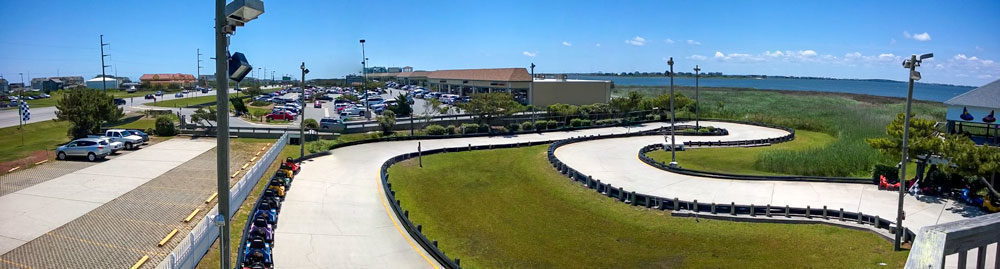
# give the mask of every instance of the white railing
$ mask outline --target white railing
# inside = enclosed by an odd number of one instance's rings
[[[958,221],[940,224],[921,228],[913,243],[905,268],[943,268],[947,267],[966,268],[970,257],[969,253],[973,252],[972,257],[975,261],[975,268],[1000,268],[1000,226],[1000,213],[996,213]],[[951,258],[957,258],[953,267]],[[989,251],[992,247],[993,251]]]
[[[213,219],[218,213],[218,206],[209,211],[205,216],[174,249],[165,259],[158,264],[156,268],[163,269],[194,268],[219,236],[219,231],[213,224]],[[271,147],[243,176],[230,190],[230,209],[229,216],[233,215],[239,208],[247,197],[257,181],[279,155],[288,142],[288,134],[286,133],[279,138]]]

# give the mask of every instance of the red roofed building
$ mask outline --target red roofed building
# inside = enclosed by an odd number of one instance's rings
[[[196,84],[196,78],[190,74],[185,74],[177,73],[175,74],[145,74],[140,77],[140,82],[144,85],[169,84],[178,84],[182,86],[190,86]]]

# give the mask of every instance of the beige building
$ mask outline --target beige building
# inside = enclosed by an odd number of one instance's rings
[[[418,85],[430,88],[430,90],[466,96],[476,93],[503,92],[511,93],[515,99],[523,104],[530,104],[538,106],[546,106],[558,103],[580,105],[599,103],[607,103],[610,99],[611,82],[594,80],[571,80],[561,76],[555,79],[536,78],[533,80],[526,68],[492,68],[490,69],[467,69],[405,72],[397,73],[381,73],[369,74],[369,78],[385,81],[396,81],[406,85]]]

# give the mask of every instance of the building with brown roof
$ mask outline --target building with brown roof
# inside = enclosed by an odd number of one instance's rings
[[[140,77],[141,84],[145,85],[168,84],[177,84],[181,86],[193,86],[196,82],[196,78],[190,74],[185,74],[177,73],[175,74],[145,74]]]

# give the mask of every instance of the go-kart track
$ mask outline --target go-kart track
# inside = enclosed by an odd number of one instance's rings
[[[449,147],[562,140],[571,137],[644,131],[670,125],[666,123],[652,123],[636,127],[618,127],[507,136],[462,138],[372,143],[335,149],[331,154],[302,162],[302,172],[296,178],[296,187],[288,192],[282,207],[281,228],[275,232],[274,264],[280,268],[421,268],[442,267],[409,236],[391,211],[380,184],[379,167],[393,156],[417,151],[418,141],[424,150]],[[879,191],[875,185],[773,181],[744,181],[694,177],[667,172],[647,165],[637,158],[638,150],[645,145],[664,142],[663,136],[655,135],[595,140],[570,144],[560,147],[556,152],[557,157],[568,165],[605,182],[647,194],[708,202],[802,206],[841,208],[889,217],[895,216],[896,192]],[[966,218],[964,208],[949,200],[937,199],[918,199],[908,196],[906,202],[907,226],[915,231],[921,227]],[[703,125],[727,129],[730,134],[725,136],[677,136],[677,144],[687,141],[725,141],[774,138],[789,134],[783,130],[743,124],[702,121]]]

